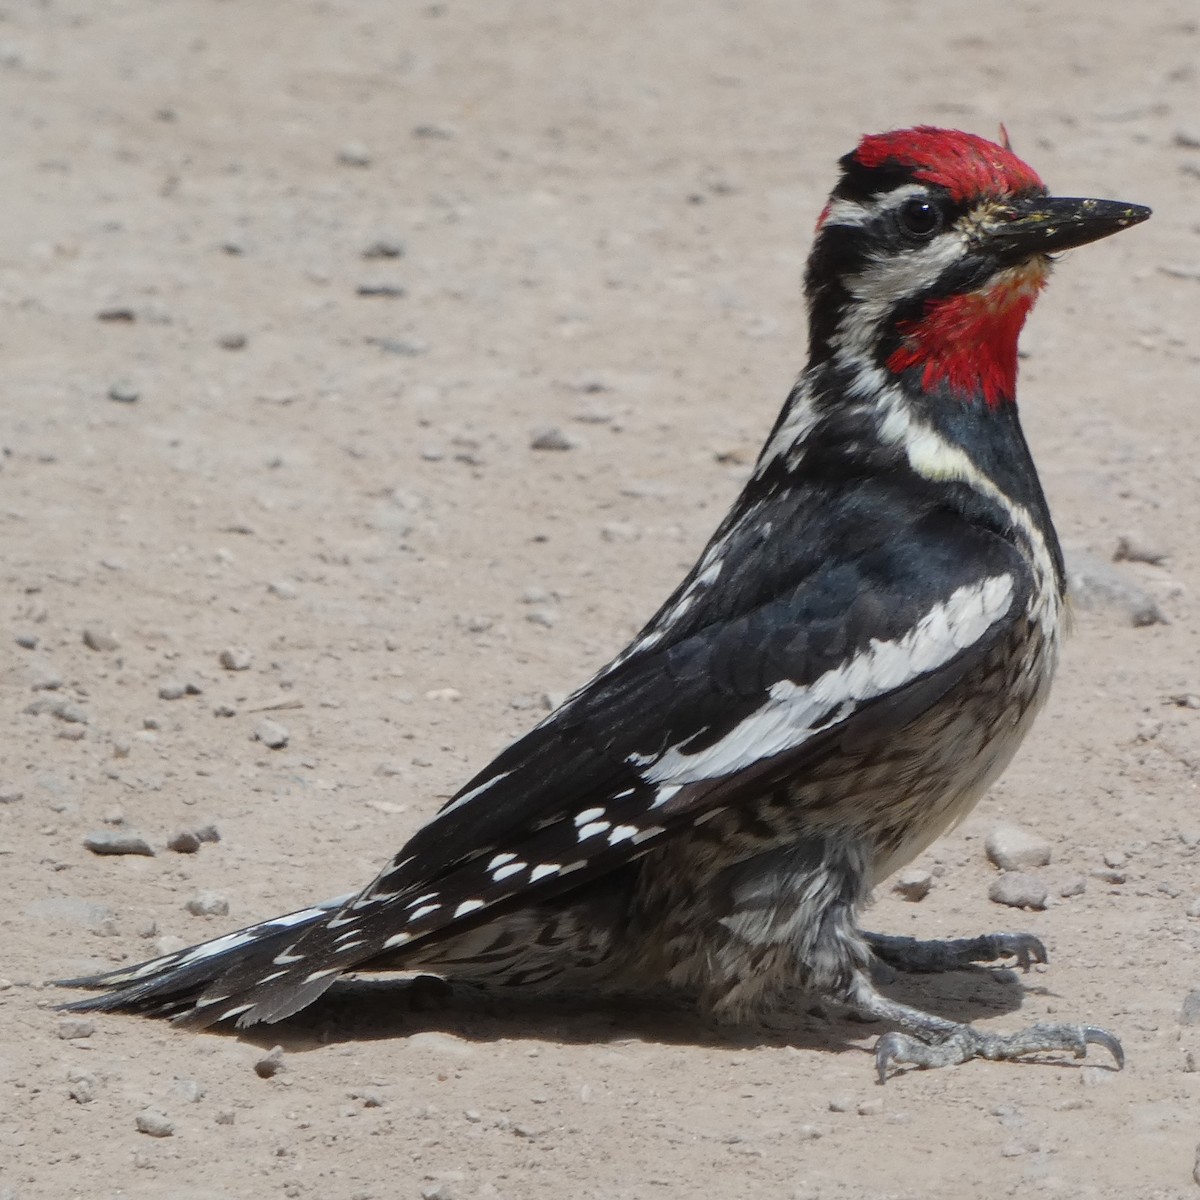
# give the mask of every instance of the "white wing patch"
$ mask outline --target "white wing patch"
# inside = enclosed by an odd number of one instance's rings
[[[961,587],[945,601],[934,606],[907,634],[893,641],[874,640],[850,660],[803,687],[785,679],[771,686],[767,702],[714,744],[692,754],[672,746],[650,763],[637,761],[646,782],[674,787],[730,775],[802,744],[833,715],[837,721],[845,718],[859,703],[886,694],[950,661],[955,655],[978,640],[1010,608],[1014,587],[1013,576],[1004,574]]]

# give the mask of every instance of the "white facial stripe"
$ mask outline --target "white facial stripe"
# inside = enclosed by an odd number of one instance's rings
[[[724,777],[803,744],[818,729],[824,727],[830,713],[839,710],[843,719],[861,702],[887,693],[950,661],[962,649],[974,643],[1010,609],[1014,588],[1013,576],[1004,573],[958,589],[944,602],[937,604],[904,636],[888,643],[874,639],[850,661],[825,673],[807,687],[785,680],[772,685],[767,702],[716,743],[692,755],[673,747],[664,752],[643,774],[648,782],[678,785]]]
[[[909,297],[926,292],[934,281],[964,256],[967,240],[962,231],[952,228],[940,234],[923,246],[903,255],[880,256],[872,259],[858,275],[847,277],[845,284],[853,302],[846,306],[843,318],[831,340],[834,350],[870,357],[875,353],[881,327],[899,303]]]

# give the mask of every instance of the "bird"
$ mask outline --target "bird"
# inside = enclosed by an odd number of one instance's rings
[[[865,136],[839,162],[838,180],[818,219],[804,280],[809,319],[808,357],[740,493],[692,568],[629,645],[542,721],[466,782],[363,889],[135,965],[58,983],[94,991],[65,1009],[144,1012],[193,1027],[280,1021],[307,1007],[348,972],[420,972],[506,994],[674,992],[720,1022],[748,1022],[796,1001],[888,1025],[873,1050],[879,1081],[901,1070],[1104,1048],[1123,1066],[1121,1042],[1099,1026],[1042,1022],[1013,1033],[983,1031],[887,997],[887,973],[1046,962],[1045,945],[1030,933],[1000,933],[935,942],[871,932],[860,921],[874,888],[968,814],[1009,762],[1047,698],[1067,623],[1064,559],[1017,411],[1018,337],[1058,255],[1145,221],[1151,210],[1131,202],[1055,196],[1007,142],[924,124]]]

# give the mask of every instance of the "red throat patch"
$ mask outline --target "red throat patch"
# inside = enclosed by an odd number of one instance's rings
[[[977,292],[955,295],[931,302],[921,318],[901,324],[902,345],[887,359],[887,368],[898,374],[911,368],[920,368],[922,386],[928,391],[941,384],[967,399],[980,396],[990,408],[1015,401],[1018,364],[1018,339],[1026,318],[1046,280],[1049,270],[1039,259],[1000,275],[990,286]]]
[[[986,195],[1012,195],[1045,189],[1036,172],[1006,147],[969,133],[925,126],[863,137],[854,156],[863,167],[872,168],[893,162],[910,169],[917,180],[945,188],[956,201],[966,201]]]

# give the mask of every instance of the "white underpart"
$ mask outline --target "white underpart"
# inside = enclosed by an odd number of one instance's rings
[[[943,665],[980,638],[1011,606],[1014,584],[1012,576],[1004,573],[958,589],[945,601],[933,606],[913,629],[894,641],[875,640],[846,663],[825,673],[810,684],[801,686],[785,679],[773,685],[763,706],[714,744],[691,755],[673,746],[642,771],[647,782],[680,785],[727,776],[801,745],[836,712],[841,720],[860,703],[893,691]]]

